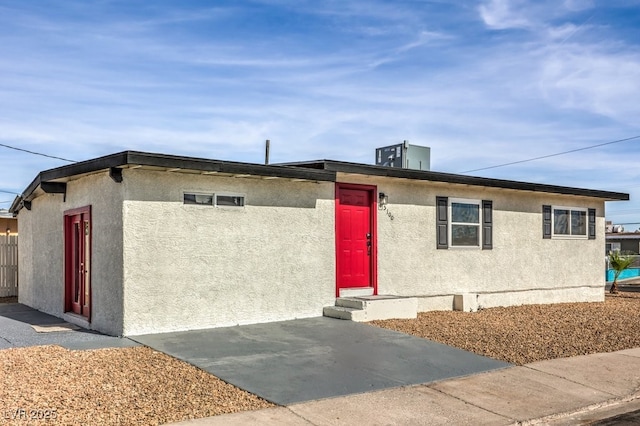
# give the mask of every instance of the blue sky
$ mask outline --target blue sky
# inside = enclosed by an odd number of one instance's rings
[[[264,159],[264,139],[271,139],[271,161],[278,162],[326,158],[372,164],[375,148],[403,141],[432,147],[432,170],[455,173],[640,136],[640,0],[567,0],[389,1],[367,0],[316,1],[294,0],[220,1],[0,1],[0,143],[74,160],[83,160],[128,149],[259,163]],[[629,192],[633,201],[607,204],[607,217],[617,223],[640,221],[640,138],[576,153],[471,173],[479,176]],[[69,164],[0,147],[0,191],[22,192],[40,170]],[[0,192],[0,208],[7,208],[14,195]]]

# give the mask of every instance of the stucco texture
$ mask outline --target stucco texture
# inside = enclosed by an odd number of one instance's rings
[[[126,197],[123,208],[124,225],[124,332],[128,335],[234,325],[319,316],[323,306],[333,304],[335,295],[334,214],[334,187],[332,183],[293,182],[289,180],[223,177],[129,170],[124,173]],[[236,194],[245,196],[245,206],[241,208],[183,204],[183,192]]]
[[[197,174],[132,168],[123,170],[123,182],[115,183],[106,171],[68,181],[65,203],[62,195],[37,192],[30,211],[23,208],[19,214],[19,302],[74,322],[78,319],[64,312],[64,254],[63,223],[64,211],[91,205],[92,225],[92,321],[83,325],[111,335],[130,335],[206,328],[319,316],[324,306],[334,305],[336,287],[335,220],[335,184],[284,179]],[[372,185],[388,196],[388,205],[377,210],[377,293],[418,297],[418,310],[452,309],[455,294],[471,294],[479,308],[534,303],[597,301],[604,300],[604,201],[599,199],[339,173],[338,182]],[[493,249],[436,249],[435,201],[437,196],[493,201]],[[542,239],[542,209],[543,204],[596,209],[596,239]],[[244,208],[183,204],[184,192],[245,196]]]
[[[19,235],[19,302],[48,313],[112,335],[122,335],[122,197],[117,184],[111,180],[106,172],[68,182],[65,202],[62,194],[45,194],[40,191],[33,201],[31,210],[21,209],[18,217]],[[91,270],[92,316],[91,321],[87,323],[64,313],[64,211],[87,206],[92,206],[92,265]]]
[[[596,199],[540,193],[384,178],[345,175],[339,177],[341,181],[374,185],[388,196],[388,205],[378,211],[378,293],[420,297],[418,310],[453,309],[453,294],[476,293],[479,307],[504,306],[531,303],[545,303],[604,300],[604,202]],[[436,249],[436,196],[493,201],[493,249],[488,250],[461,248]],[[596,239],[542,239],[542,206],[546,204],[596,209]]]

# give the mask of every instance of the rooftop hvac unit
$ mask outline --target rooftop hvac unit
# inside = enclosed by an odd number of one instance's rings
[[[376,165],[383,166],[417,170],[430,170],[430,148],[425,146],[411,145],[406,140],[402,143],[376,149]]]
[[[613,225],[612,230],[613,233],[620,233],[624,232],[624,227],[621,225]]]

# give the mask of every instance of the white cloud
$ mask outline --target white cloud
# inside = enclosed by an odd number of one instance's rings
[[[577,45],[550,52],[541,61],[541,88],[548,102],[561,107],[587,111],[607,117],[618,122],[632,126],[638,126],[637,119],[640,115],[640,105],[637,101],[640,96],[640,52],[632,49],[620,49],[620,46],[593,46]]]
[[[524,12],[524,7],[527,2],[514,0],[491,0],[479,6],[479,12],[484,22],[488,27],[496,30],[518,28],[529,28],[534,25],[529,19]]]

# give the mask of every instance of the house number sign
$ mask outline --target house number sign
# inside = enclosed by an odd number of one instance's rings
[[[379,208],[384,211],[385,211],[387,216],[388,216],[390,220],[394,220],[394,215],[388,210],[386,205],[383,205]]]

